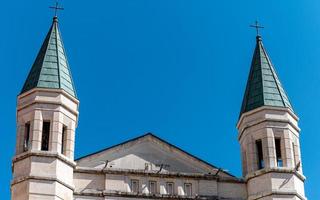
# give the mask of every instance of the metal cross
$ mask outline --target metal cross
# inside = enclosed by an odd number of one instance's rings
[[[259,25],[258,20],[257,22],[256,20],[254,25],[250,25],[250,27],[252,27],[256,29],[257,36],[259,36],[259,29],[265,28],[264,27]]]
[[[55,16],[57,16],[58,9],[59,10],[64,10],[64,8],[63,7],[59,7],[58,1],[57,0],[55,6],[51,6],[48,8],[54,9],[55,13]]]

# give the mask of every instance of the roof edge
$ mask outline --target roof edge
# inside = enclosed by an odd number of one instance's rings
[[[142,138],[150,136],[158,140],[163,143],[167,144],[167,145],[172,147],[183,153],[206,165],[209,167],[214,168],[234,178],[238,179],[237,177],[223,169],[216,166],[184,150],[179,147],[168,142],[152,133],[151,132],[147,132],[146,134],[130,139],[119,144],[113,145],[111,146],[95,152],[75,159],[75,162],[93,155],[98,154],[111,149],[125,144],[130,142],[138,140]]]

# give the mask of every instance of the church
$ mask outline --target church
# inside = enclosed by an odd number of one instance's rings
[[[251,200],[306,200],[304,189],[305,176],[303,175],[300,150],[298,118],[293,109],[263,44],[261,36],[257,34],[250,71],[247,82],[237,124],[238,134],[242,163],[242,177],[236,177],[223,169],[207,162],[173,145],[151,133],[143,135],[80,158],[74,159],[75,139],[79,113],[79,103],[59,28],[58,18],[54,16],[53,21],[20,93],[17,98],[17,121],[16,148],[12,163],[11,200],[121,200],[156,199]]]

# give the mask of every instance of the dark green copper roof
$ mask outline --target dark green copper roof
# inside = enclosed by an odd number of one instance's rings
[[[244,113],[260,107],[265,106],[284,107],[289,108],[293,110],[288,97],[281,83],[275,70],[265,49],[263,45],[261,37],[257,35],[256,45],[252,61],[251,66],[250,72],[244,96],[241,109],[240,116]]]
[[[63,89],[72,96],[76,97],[76,94],[71,74],[62,40],[58,26],[58,21],[57,17],[53,17],[53,22],[47,35],[44,41],[28,76],[21,91],[21,94],[35,88]]]

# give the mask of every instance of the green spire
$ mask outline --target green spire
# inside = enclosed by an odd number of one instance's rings
[[[53,22],[45,39],[39,52],[28,76],[21,91],[21,94],[35,88],[63,89],[72,96],[76,97],[74,85],[72,79],[71,72],[69,67],[62,40],[58,26],[58,21],[57,17],[53,17]]]
[[[247,83],[246,89],[243,100],[241,109],[240,116],[244,113],[255,109],[259,107],[264,106],[284,107],[289,108],[293,110],[288,97],[281,84],[277,74],[263,45],[261,37],[257,35],[256,45],[252,61],[251,66],[249,77]]]

